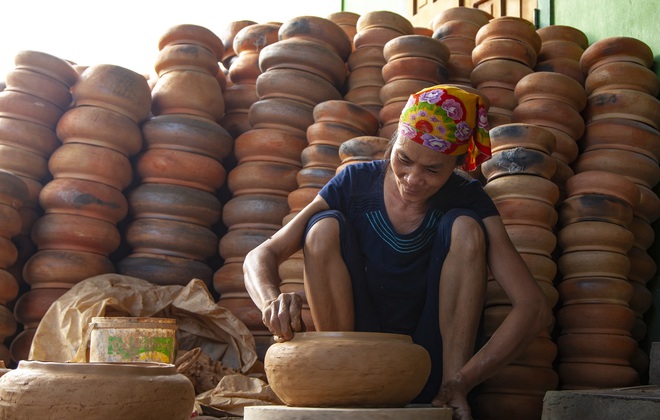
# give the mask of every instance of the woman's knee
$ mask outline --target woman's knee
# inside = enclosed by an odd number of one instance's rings
[[[305,237],[304,246],[305,255],[327,255],[328,252],[332,250],[339,250],[340,240],[339,242],[340,230],[338,220],[332,217],[326,217],[315,222],[313,226],[310,227]]]
[[[459,249],[463,252],[471,254],[478,253],[484,253],[486,248],[486,239],[484,229],[481,223],[474,218],[468,215],[459,215],[454,221],[451,232],[451,249]]]

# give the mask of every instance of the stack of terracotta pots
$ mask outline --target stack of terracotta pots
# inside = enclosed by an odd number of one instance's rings
[[[3,343],[0,347],[0,360],[4,362],[6,367],[11,363],[10,351],[4,343],[5,339],[13,335],[17,329],[17,323],[12,310],[8,305],[15,300],[19,293],[19,284],[17,278],[7,269],[15,264],[18,259],[19,251],[11,239],[21,233],[22,223],[19,211],[28,198],[28,192],[27,185],[17,176],[8,171],[0,170],[0,339]]]
[[[252,104],[260,99],[257,93],[257,81],[262,72],[259,66],[259,53],[264,47],[278,41],[278,34],[279,26],[274,24],[256,24],[248,25],[237,32],[233,39],[232,49],[236,55],[231,61],[231,65],[228,69],[228,77],[231,84],[224,93],[225,105],[225,115],[220,123],[236,140],[242,134],[250,130],[249,111]]]
[[[472,59],[472,51],[476,45],[475,38],[480,28],[488,23],[493,17],[480,9],[464,7],[454,7],[445,10],[436,16],[431,23],[430,26],[433,31],[432,37],[441,41],[450,50],[450,56],[446,63],[449,73],[449,81],[455,84],[471,86],[471,74],[475,66]]]
[[[257,24],[257,22],[249,20],[240,20],[231,22],[218,32],[218,37],[222,40],[224,51],[220,61],[222,65],[221,70],[227,72],[238,56],[238,52],[233,47],[234,40],[238,32],[244,28],[251,25]]]
[[[571,26],[551,25],[536,30],[542,41],[541,47],[534,70],[538,72],[554,72],[561,73],[574,79],[579,83],[584,85],[585,77],[580,65],[580,58],[589,45],[588,37],[580,30]]]
[[[559,195],[558,187],[551,181],[555,170],[555,160],[552,156],[555,145],[554,135],[541,127],[529,124],[502,124],[490,131],[492,146],[492,158],[481,165],[481,170],[487,181],[485,189],[495,202],[510,238],[546,297],[549,311],[557,304],[559,295],[553,284],[557,269],[553,256],[557,240],[554,232],[558,216],[555,206]],[[501,372],[486,381],[480,389],[475,409],[479,418],[492,418],[493,414],[518,419],[540,418],[545,391],[556,389],[559,375],[552,368],[557,351],[549,329],[543,331],[520,357],[512,362]],[[511,302],[495,279],[489,275],[487,286],[484,319],[486,337],[490,337],[511,309]]]
[[[586,76],[585,87],[589,96],[584,115],[587,126],[583,137],[580,141],[581,151],[573,166],[576,173],[593,170],[613,172],[624,176],[634,182],[640,193],[640,202],[634,210],[633,222],[628,226],[634,233],[635,241],[628,254],[631,261],[631,270],[627,277],[634,289],[630,305],[637,316],[632,338],[640,342],[646,335],[646,325],[642,316],[651,307],[652,297],[645,284],[656,274],[656,264],[647,251],[654,239],[652,224],[660,217],[660,199],[653,190],[660,180],[660,167],[658,163],[658,142],[660,138],[660,102],[657,98],[660,88],[660,81],[650,68],[653,62],[653,54],[647,45],[635,38],[607,38],[593,44],[583,53],[581,64]],[[643,376],[648,370],[648,357],[639,349],[634,365]]]
[[[384,46],[391,40],[404,35],[414,35],[414,29],[411,23],[405,18],[393,12],[385,11],[375,11],[360,15],[356,25],[357,32],[353,39],[354,50],[348,60],[348,68],[350,72],[348,76],[344,98],[348,101],[353,102],[369,110],[377,117],[383,105],[381,97],[381,89],[385,84],[382,73],[383,67],[387,62],[383,54]]]
[[[117,223],[127,215],[127,201],[122,192],[134,180],[130,157],[141,149],[142,141],[139,125],[148,115],[150,104],[149,87],[144,77],[130,70],[115,65],[95,65],[87,68],[72,89],[74,106],[62,116],[57,126],[57,135],[63,143],[51,156],[47,164],[53,179],[44,186],[39,195],[39,202],[45,213],[33,224],[31,236],[38,249],[24,265],[24,279],[32,288],[18,300],[15,310],[17,318],[27,327],[14,342],[18,346],[24,335],[32,334],[51,303],[77,283],[95,275],[116,272],[110,257],[119,247],[121,239]],[[27,342],[20,346],[24,351],[30,349]]]
[[[337,24],[324,18],[309,16],[301,16],[282,23],[278,33],[279,41],[266,46],[259,52],[259,66],[262,71],[257,80],[258,101],[250,106],[249,119],[253,129],[243,134],[236,142],[235,154],[238,164],[230,171],[228,182],[232,197],[223,208],[223,221],[229,231],[220,239],[219,252],[225,263],[214,275],[214,287],[220,295],[219,303],[231,310],[253,332],[259,349],[263,350],[262,344],[268,345],[272,337],[261,321],[261,313],[249,297],[243,283],[242,265],[246,254],[281,228],[283,219],[289,214],[288,195],[298,187],[296,177],[302,166],[301,152],[307,146],[306,129],[314,123],[313,112],[315,106],[324,101],[342,99],[339,91],[346,78],[346,62],[352,47],[347,35]]]
[[[288,195],[289,213],[283,220],[283,226],[287,223],[300,211],[315,198],[318,192],[335,174],[341,163],[339,150],[342,143],[354,138],[376,135],[379,125],[378,121],[369,111],[358,105],[347,101],[339,100],[328,100],[315,106],[313,114],[315,122],[307,128],[307,137],[309,146],[304,149],[301,156],[303,166],[296,176],[298,187]],[[309,308],[304,295],[303,274],[303,254],[301,250],[280,265],[279,274],[282,281],[280,288],[282,292],[296,292],[302,296],[304,308],[303,317],[309,331],[314,327],[309,312]]]
[[[360,15],[356,13],[346,11],[342,11],[333,13],[327,16],[327,19],[337,24],[347,35],[351,41],[351,44],[353,44],[353,40],[357,32],[357,23],[360,17]]]
[[[522,121],[514,121],[513,111],[518,104],[514,91],[517,84],[522,78],[532,73],[541,47],[541,40],[533,24],[525,19],[513,17],[500,17],[491,20],[479,29],[475,38],[476,45],[472,52],[472,57],[474,68],[470,76],[472,85],[490,99],[489,120],[491,128],[503,124]]]
[[[558,259],[558,268],[561,275],[558,286],[561,304],[557,311],[560,384],[562,389],[579,389],[633,386],[639,382],[638,372],[630,365],[637,346],[632,334],[635,323],[635,314],[629,304],[633,292],[631,283],[627,281],[631,265],[628,253],[634,242],[634,236],[628,228],[633,218],[633,213],[640,200],[639,190],[633,182],[622,175],[603,171],[585,171],[574,174],[566,184],[566,198],[559,207],[560,225],[558,236],[561,253]]]
[[[337,168],[337,173],[341,172],[348,165],[382,159],[389,157],[385,155],[391,139],[375,136],[359,136],[343,142],[339,149],[339,155],[341,163]]]
[[[224,184],[226,173],[222,160],[231,152],[233,139],[218,123],[224,115],[224,104],[221,84],[217,77],[220,59],[223,54],[223,44],[215,34],[206,28],[194,25],[179,25],[171,28],[161,36],[158,45],[159,52],[155,67],[158,77],[151,94],[151,116],[142,127],[146,147],[136,160],[137,186],[130,192],[129,203],[131,218],[125,230],[125,240],[131,252],[117,264],[122,274],[144,279],[159,285],[175,284],[184,285],[194,278],[198,278],[210,285],[213,271],[207,260],[217,254],[218,237],[211,228],[217,222],[220,212],[220,203],[215,194]]]
[[[380,91],[380,96],[383,106],[379,113],[381,128],[378,133],[380,137],[390,138],[397,129],[400,115],[410,95],[423,89],[434,85],[449,82],[449,76],[446,63],[450,55],[448,48],[441,42],[428,36],[416,35],[402,35],[387,42],[383,48],[383,53],[386,63],[382,70],[382,75],[385,82]]]

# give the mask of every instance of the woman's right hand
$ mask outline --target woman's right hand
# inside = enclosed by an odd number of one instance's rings
[[[262,309],[262,319],[264,324],[271,332],[274,336],[276,342],[284,342],[292,339],[295,332],[302,332],[305,328],[301,315],[302,311],[302,298],[297,294],[293,292],[282,293],[276,298],[265,302]]]

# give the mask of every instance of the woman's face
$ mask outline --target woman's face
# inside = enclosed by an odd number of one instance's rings
[[[398,138],[394,144],[391,152],[390,165],[394,175],[397,189],[403,201],[410,204],[426,204],[429,198],[437,192],[446,182],[456,167],[457,163],[457,157],[437,152],[412,141]]]

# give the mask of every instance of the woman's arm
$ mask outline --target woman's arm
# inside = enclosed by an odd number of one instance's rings
[[[262,312],[262,318],[264,323],[279,341],[292,339],[294,331],[301,331],[301,318],[302,302],[300,296],[294,293],[281,293],[279,287],[281,281],[278,272],[279,265],[302,247],[303,236],[308,222],[312,216],[320,211],[328,209],[328,205],[322,197],[317,195],[314,200],[303,209],[288,223],[270,238],[252,250],[246,255],[243,267],[244,280],[247,291],[256,305]]]

